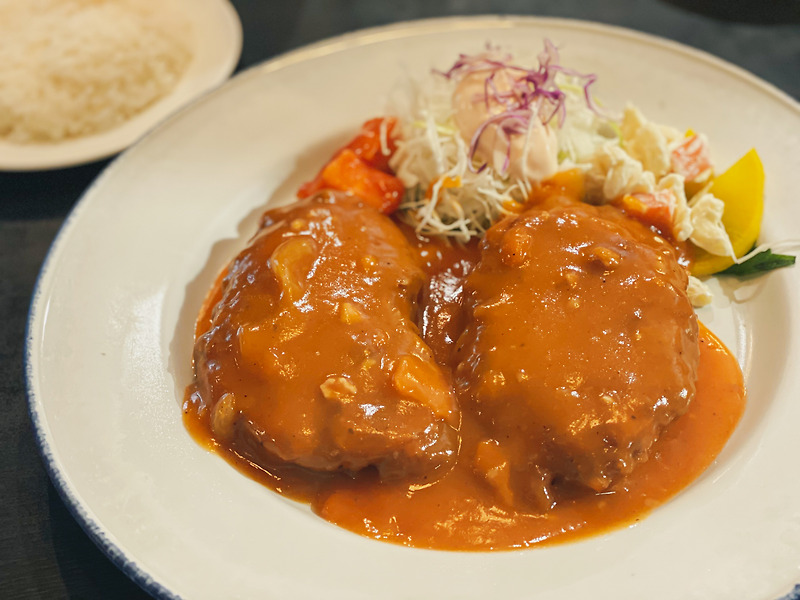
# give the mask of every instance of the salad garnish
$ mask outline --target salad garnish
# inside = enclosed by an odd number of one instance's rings
[[[692,129],[683,131],[650,120],[631,103],[618,116],[599,109],[591,90],[598,76],[562,65],[558,48],[547,39],[534,68],[524,67],[509,53],[488,45],[481,54],[461,54],[448,70],[431,72],[427,80],[415,84],[409,108],[393,117],[369,120],[356,138],[337,152],[326,167],[299,192],[302,197],[325,187],[357,192],[381,210],[396,213],[423,235],[443,236],[463,243],[482,235],[503,216],[520,212],[542,186],[565,180],[583,201],[594,204],[611,204],[673,242],[694,248],[688,294],[696,307],[711,302],[711,293],[701,278],[716,273],[744,275],[792,265],[794,257],[774,253],[775,246],[760,246],[758,256],[747,255],[757,242],[763,209],[764,169],[754,149],[721,174],[716,174],[707,137]]]

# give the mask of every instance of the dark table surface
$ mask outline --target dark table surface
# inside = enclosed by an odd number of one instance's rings
[[[67,510],[44,470],[29,423],[23,368],[23,338],[32,289],[47,250],[72,206],[109,161],[103,161],[79,167],[46,172],[0,173],[0,407],[0,598],[79,598],[83,599],[146,598],[146,594],[126,578],[93,544]],[[651,33],[700,48],[753,72],[795,98],[800,98],[800,0],[765,1],[755,0],[606,0],[598,3],[587,0],[414,0],[403,2],[384,2],[380,0],[233,0],[244,27],[244,47],[237,71],[293,48],[352,30],[406,20],[443,16],[477,14],[521,14],[565,17],[609,23]]]

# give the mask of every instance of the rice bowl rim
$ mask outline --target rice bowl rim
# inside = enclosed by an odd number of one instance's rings
[[[242,25],[237,12],[229,0],[177,0],[176,5],[193,28],[192,56],[182,75],[167,93],[135,115],[112,128],[92,134],[49,143],[12,143],[0,137],[0,171],[18,172],[59,169],[94,162],[113,156],[132,145],[174,113],[207,93],[228,79],[238,63],[243,43]]]

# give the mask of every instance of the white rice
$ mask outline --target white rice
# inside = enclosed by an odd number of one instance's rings
[[[13,143],[50,142],[96,133],[118,126],[155,102],[173,89],[187,68],[192,58],[190,25],[177,9],[175,2],[164,0],[0,0],[0,138]]]

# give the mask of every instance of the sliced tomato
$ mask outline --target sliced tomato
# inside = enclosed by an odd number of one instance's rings
[[[338,151],[313,179],[301,185],[297,193],[298,197],[302,199],[326,189],[350,192],[361,197],[369,203],[387,214],[394,211],[402,199],[404,188],[400,180],[394,177],[389,166],[389,159],[397,147],[392,137],[392,132],[397,120],[391,117],[372,119],[364,123],[358,135]],[[388,155],[384,153],[384,149],[388,150]],[[382,143],[382,133],[385,137]],[[358,177],[364,177],[363,181]]]
[[[359,133],[346,147],[352,151],[368,164],[384,172],[390,172],[389,159],[397,148],[391,134],[396,124],[396,119],[392,117],[370,119],[364,123]],[[384,154],[384,145],[381,141],[381,129],[385,127],[385,141],[388,154]]]
[[[321,174],[323,187],[351,193],[359,197],[382,212],[388,214],[394,211],[399,205],[403,197],[405,188],[402,182],[396,177],[380,170],[366,163],[350,149],[344,149],[331,161],[326,165]]]

